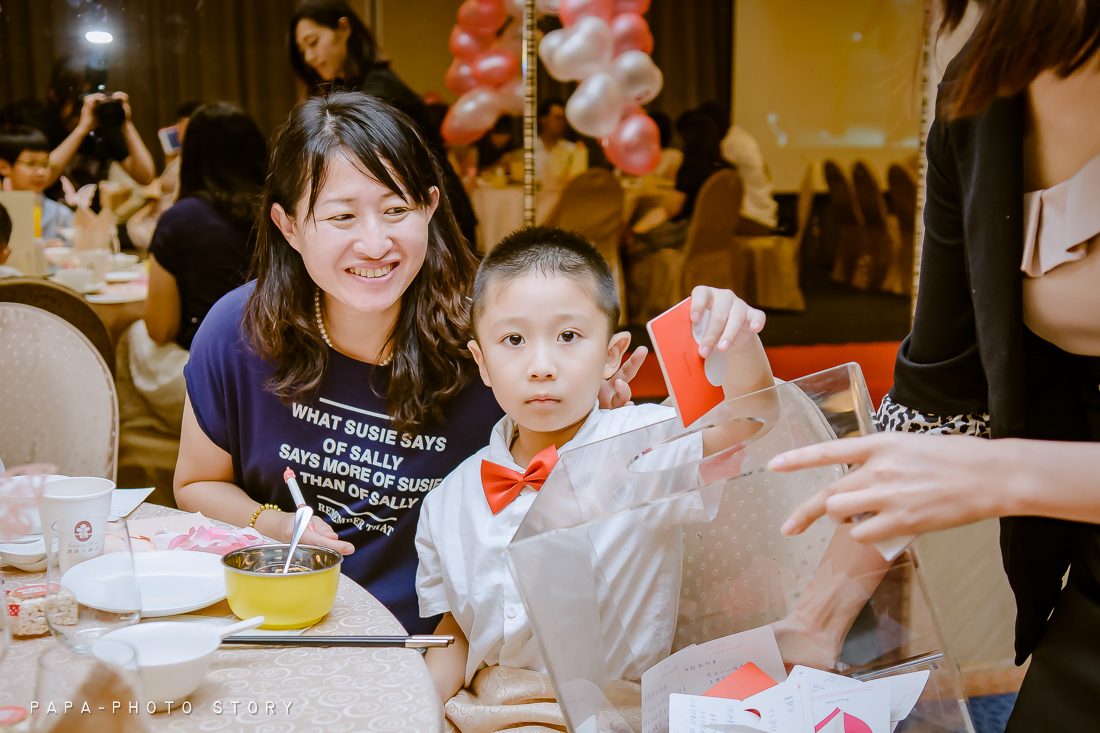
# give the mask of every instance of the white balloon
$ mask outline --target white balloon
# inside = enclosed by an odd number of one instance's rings
[[[627,102],[643,105],[653,100],[661,91],[663,84],[663,75],[649,55],[640,50],[630,50],[624,52],[615,58],[612,65],[614,75],[621,85]]]
[[[557,51],[570,35],[570,30],[562,28],[550,32],[544,35],[538,47],[538,53],[550,75],[556,79],[561,79],[554,61],[554,57]]]
[[[554,51],[551,64],[547,65],[552,74],[559,80],[581,80],[606,70],[612,59],[614,48],[614,40],[607,22],[596,16],[585,16],[580,19],[570,28],[566,30],[567,34]],[[551,66],[558,71],[556,75]]]
[[[569,123],[580,133],[595,138],[606,138],[618,127],[622,113],[624,97],[619,83],[611,74],[599,72],[586,79],[579,85],[566,104],[565,114]]]
[[[536,6],[538,12],[542,14],[557,15],[561,4],[561,0],[537,0]]]
[[[496,91],[488,87],[480,86],[471,90],[458,99],[453,105],[452,110],[455,125],[468,130],[486,130],[493,125],[501,111],[501,100]]]
[[[503,86],[499,89],[497,95],[503,112],[513,115],[522,115],[524,111],[524,107],[526,90],[522,78],[517,77]]]

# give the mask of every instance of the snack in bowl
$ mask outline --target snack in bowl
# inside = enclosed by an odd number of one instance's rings
[[[240,619],[263,615],[266,619],[263,629],[297,629],[315,624],[329,612],[334,604],[339,581],[342,556],[333,550],[316,546],[299,545],[294,554],[290,573],[283,574],[282,569],[287,557],[288,544],[247,547],[229,553],[221,558],[225,573],[227,599],[231,609]]]

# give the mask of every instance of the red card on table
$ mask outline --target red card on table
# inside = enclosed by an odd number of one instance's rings
[[[752,662],[748,662],[706,692],[704,696],[730,699],[740,701],[777,685],[775,681]]]
[[[704,360],[698,353],[699,346],[694,337],[690,315],[690,297],[664,313],[651,320],[647,326],[665,381],[684,426],[688,426],[724,400],[724,394],[722,389],[711,384],[705,374]]]

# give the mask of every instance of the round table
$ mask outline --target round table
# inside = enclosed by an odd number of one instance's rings
[[[135,322],[144,317],[148,287],[147,281],[140,281],[132,284],[109,285],[103,292],[109,294],[119,292],[128,295],[134,293],[134,298],[120,303],[97,303],[89,301],[89,304],[106,326],[113,346],[117,348],[121,335]],[[140,299],[136,299],[142,288],[145,292]]]
[[[478,185],[470,194],[471,203],[478,219],[477,244],[479,252],[487,253],[507,235],[523,227],[523,185],[511,184],[501,188],[494,187],[479,180]],[[560,191],[539,191],[536,195],[536,223],[544,222],[556,204],[560,195]]]
[[[442,710],[421,653],[412,649],[322,648],[239,648],[227,646],[217,652],[203,685],[190,697],[191,714],[182,713],[177,704],[172,710],[146,717],[151,731],[284,731],[296,733],[338,733],[346,731],[381,731],[409,733],[439,733],[443,728]],[[306,631],[304,635],[392,635],[405,633],[397,619],[367,591],[346,576],[341,576],[334,608],[321,622]],[[37,656],[59,642],[49,635],[14,640],[0,666],[0,706],[17,705],[29,709],[33,695]],[[0,572],[0,577],[23,584],[45,582],[45,573],[21,573],[9,567]],[[181,512],[166,507],[142,504],[130,518],[155,517]],[[198,613],[234,618],[225,600]]]

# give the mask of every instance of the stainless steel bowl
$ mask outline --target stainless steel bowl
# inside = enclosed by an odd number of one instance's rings
[[[278,568],[280,572],[286,560],[289,544],[275,544],[243,548],[226,554],[222,559],[223,565],[230,571],[246,574],[274,575],[273,569]],[[309,569],[305,571],[292,572],[291,575],[299,577],[318,573],[341,565],[343,556],[331,549],[317,546],[299,545],[295,551],[292,562],[292,567],[297,566]]]

